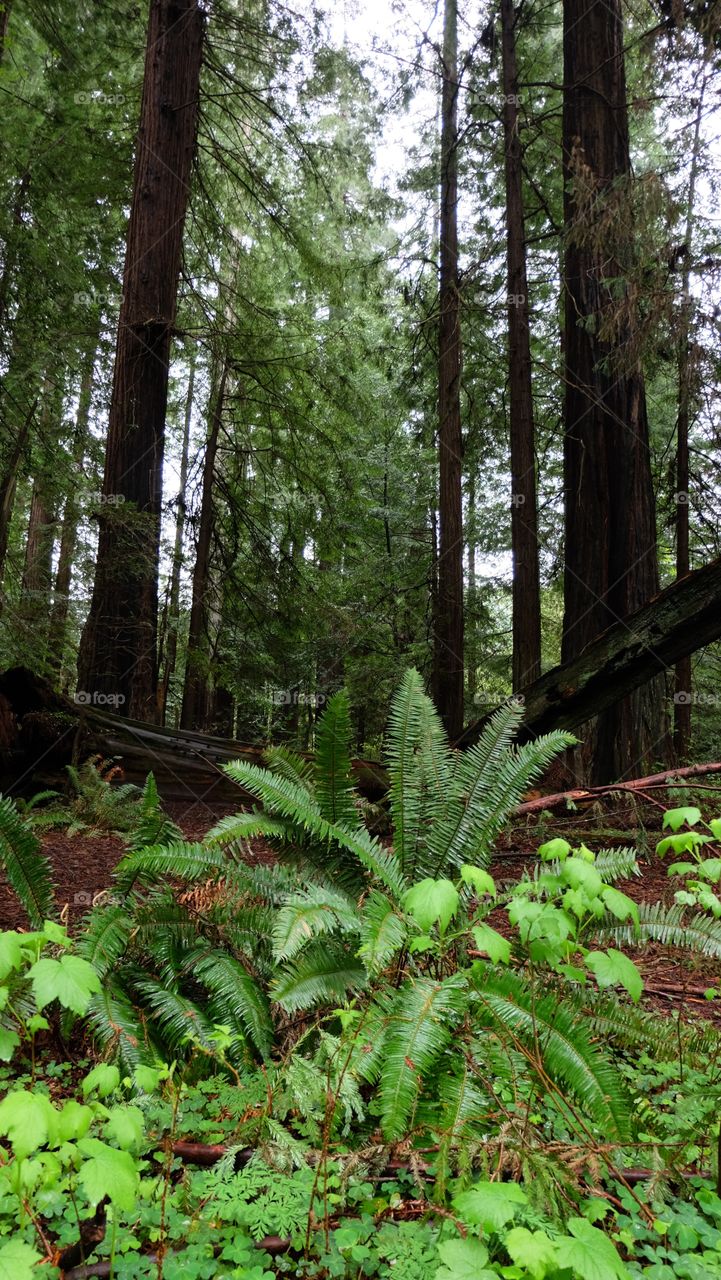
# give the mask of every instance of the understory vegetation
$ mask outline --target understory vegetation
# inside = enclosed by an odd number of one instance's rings
[[[320,720],[314,757],[271,749],[265,768],[239,762],[225,766],[255,806],[218,822],[201,843],[188,843],[162,811],[152,776],[140,797],[125,794],[92,762],[96,814],[132,801],[134,817],[113,882],[72,937],[56,913],[50,869],[37,834],[60,809],[58,796],[44,796],[21,812],[6,798],[0,806],[0,850],[7,880],[28,915],[28,930],[0,934],[0,1276],[229,1277],[270,1280],[275,1276],[594,1280],[641,1276],[698,1279],[721,1275],[720,1130],[721,1038],[712,1021],[664,1018],[641,1003],[643,979],[629,951],[645,941],[667,941],[721,957],[720,821],[690,805],[666,811],[659,850],[677,887],[673,905],[638,905],[615,885],[638,870],[634,848],[590,849],[550,835],[520,881],[502,885],[489,871],[495,844],[521,796],[572,738],[560,732],[515,746],[520,707],[512,701],[490,717],[476,746],[454,752],[417,672],[410,670],[394,696],[387,734],[388,798],[371,812],[356,792],[350,755],[351,717],[346,692],[334,694]],[[274,861],[253,862],[249,841],[261,837],[273,851]],[[70,809],[77,815],[78,775],[74,776]]]

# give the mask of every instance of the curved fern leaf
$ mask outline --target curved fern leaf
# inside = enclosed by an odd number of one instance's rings
[[[428,977],[421,977],[406,983],[396,994],[385,1046],[383,1069],[380,1091],[382,1133],[389,1141],[397,1140],[407,1133],[422,1083],[427,1082],[432,1068],[450,1042],[452,1025],[460,1018],[466,997],[461,977],[454,975],[442,981],[435,981]]]
[[[271,988],[271,997],[288,1012],[292,1013],[326,1004],[333,1007],[347,999],[348,994],[363,987],[366,981],[366,971],[344,947],[334,944],[332,939],[309,945],[298,958],[281,970]]]
[[[321,886],[308,885],[306,888],[288,896],[285,902],[277,913],[273,927],[274,955],[276,960],[291,960],[313,937],[338,932],[359,932],[360,922],[356,904],[345,895]]]
[[[555,1082],[562,1097],[570,1091],[585,1112],[607,1133],[624,1140],[629,1133],[629,1105],[617,1073],[592,1042],[587,1028],[568,1011],[555,995],[538,997],[530,985],[512,972],[501,973],[480,964],[472,969],[471,984],[478,997],[478,1016],[501,1035],[509,1037],[513,1046],[523,1052],[531,1069]]]
[[[56,915],[53,890],[51,865],[41,848],[40,843],[27,822],[20,816],[14,803],[7,797],[0,797],[0,861],[10,885],[26,913],[33,928],[40,928],[44,920]]]
[[[217,999],[216,1012],[220,1015],[217,1020],[223,1022],[229,1013],[246,1035],[262,1058],[267,1060],[272,1053],[274,1032],[268,1000],[259,985],[238,960],[226,952],[215,950],[198,954],[197,958],[193,958],[193,972],[210,993]]]
[[[316,729],[316,748],[314,766],[314,792],[321,814],[328,822],[352,829],[361,825],[355,802],[355,790],[351,770],[350,742],[351,738],[351,728],[348,693],[341,689],[330,698]]]

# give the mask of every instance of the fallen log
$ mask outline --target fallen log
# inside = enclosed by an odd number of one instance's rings
[[[574,789],[533,798],[518,805],[513,812],[513,816],[522,816],[533,813],[588,802],[592,802],[603,797],[625,792],[630,793],[668,787],[678,780],[683,782],[687,779],[721,773],[721,763],[715,762],[672,769],[637,779],[593,787]]]
[[[0,674],[0,790],[9,793],[65,783],[65,766],[94,754],[107,758],[120,758],[125,780],[142,785],[149,771],[153,772],[163,800],[199,801],[236,805],[253,800],[223,772],[222,764],[237,759],[262,766],[266,748],[265,744],[246,744],[194,731],[177,730],[130,719],[100,707],[73,701],[54,690],[49,682],[24,668],[13,668]],[[351,762],[360,792],[370,799],[380,799],[388,789],[384,768],[372,760],[358,759]]]
[[[520,737],[527,740],[553,729],[574,730],[657,675],[672,670],[677,661],[721,637],[721,557],[672,584],[640,609],[616,623],[594,640],[575,658],[550,670],[520,693],[525,708]],[[488,716],[484,716],[470,725],[455,743],[460,748],[468,748],[478,739]]]

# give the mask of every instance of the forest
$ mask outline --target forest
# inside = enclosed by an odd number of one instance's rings
[[[0,1280],[277,1280],[721,1280],[721,422],[721,4],[715,0],[519,0],[0,0],[0,934]]]

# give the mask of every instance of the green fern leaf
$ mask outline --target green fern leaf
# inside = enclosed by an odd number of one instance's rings
[[[41,849],[40,843],[27,822],[20,816],[14,803],[7,797],[0,797],[0,861],[8,881],[34,928],[40,928],[44,920],[56,915],[53,891],[51,865]]]

